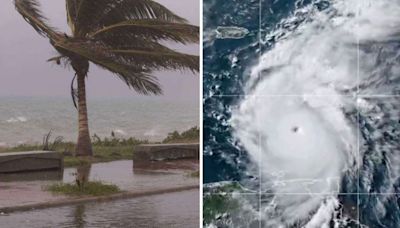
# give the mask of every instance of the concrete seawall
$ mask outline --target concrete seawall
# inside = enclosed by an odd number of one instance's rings
[[[63,158],[61,154],[56,152],[46,151],[30,151],[28,152],[18,152],[0,153],[0,173],[14,173],[32,171],[55,170],[59,169],[63,169]]]
[[[133,159],[134,162],[142,162],[161,161],[183,159],[199,159],[199,143],[190,143],[188,144],[155,144],[139,145],[134,148]]]
[[[189,144],[148,144],[136,146],[134,149],[133,158],[133,168],[137,170],[143,169],[148,170],[160,170],[182,168],[187,165],[192,163],[196,160],[198,164],[199,154],[199,143],[191,143]],[[187,167],[185,167],[190,169],[190,165]]]

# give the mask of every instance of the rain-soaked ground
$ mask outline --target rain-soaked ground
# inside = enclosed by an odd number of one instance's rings
[[[90,203],[39,210],[13,213],[6,215],[0,215],[0,227],[9,228],[68,228],[104,228],[108,227],[117,228],[121,227],[126,228],[153,228],[166,227],[170,228],[179,227],[192,228],[199,226],[199,190],[191,190],[182,192],[172,193],[129,199],[120,200],[98,203]]]
[[[159,163],[156,169],[134,169],[132,160],[125,160],[123,161],[116,161],[104,163],[99,163],[91,165],[89,172],[89,180],[95,180],[118,185],[122,191],[137,192],[145,193],[146,191],[150,191],[181,187],[199,185],[199,179],[191,177],[189,174],[198,169],[198,161],[194,160],[183,160]],[[53,171],[6,175],[0,175],[0,209],[6,207],[12,207],[57,201],[69,198],[62,195],[55,195],[43,190],[47,185],[58,181],[69,182],[74,182],[76,177],[73,175],[77,172],[77,168],[67,168],[62,172]],[[1,224],[3,220],[0,216],[0,227],[4,227]]]

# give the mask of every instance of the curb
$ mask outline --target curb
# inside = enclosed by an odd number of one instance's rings
[[[188,186],[157,190],[142,192],[124,192],[111,195],[107,196],[103,196],[93,197],[92,196],[80,198],[64,199],[62,200],[49,202],[18,206],[0,208],[0,213],[7,213],[18,212],[56,207],[64,206],[73,205],[84,203],[97,202],[103,202],[121,199],[133,198],[137,198],[147,196],[162,194],[177,192],[191,190],[195,189],[199,189],[199,185],[192,185]]]

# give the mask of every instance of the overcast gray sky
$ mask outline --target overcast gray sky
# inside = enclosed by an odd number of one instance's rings
[[[46,60],[57,55],[56,51],[52,48],[47,39],[43,38],[34,31],[29,24],[25,22],[15,9],[12,0],[2,1],[0,12],[0,96],[69,96],[70,92],[69,87],[73,74],[72,70],[65,69],[57,65],[46,62]],[[198,74],[194,75],[190,72],[180,72],[168,71],[168,72],[155,72],[158,77],[163,87],[165,96],[171,98],[198,100],[199,94],[199,78]],[[130,97],[137,95],[131,90],[116,76],[108,72],[91,65],[87,87],[89,97]],[[189,20],[192,24],[199,25],[199,0],[156,0],[179,15]],[[65,0],[39,0],[42,4],[42,10],[49,19],[52,25],[64,31],[69,31],[66,23]],[[176,45],[170,47],[189,53],[198,55],[199,49],[198,43],[188,46]]]

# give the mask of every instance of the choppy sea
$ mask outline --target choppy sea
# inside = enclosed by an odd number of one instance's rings
[[[167,136],[168,133],[176,130],[183,131],[195,126],[199,126],[199,106],[197,102],[167,99],[162,97],[135,97],[131,98],[108,98],[102,99],[98,98],[88,99],[89,122],[91,135],[96,134],[101,137],[110,137],[112,131],[118,137],[135,137],[139,139],[160,140]],[[75,141],[77,136],[77,112],[73,105],[70,97],[0,97],[0,146],[11,146],[24,143],[41,143],[43,136],[51,130],[53,137],[60,136],[69,141]]]

